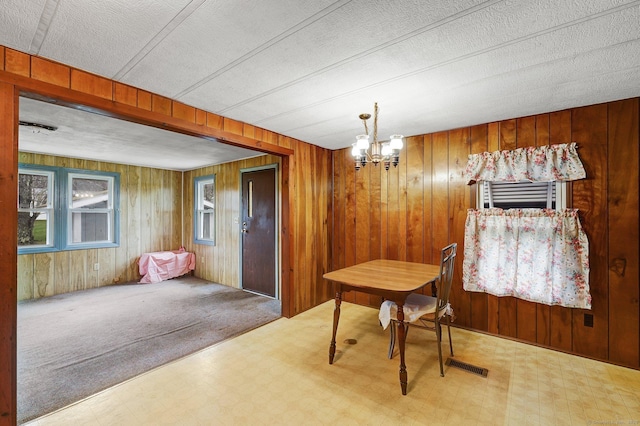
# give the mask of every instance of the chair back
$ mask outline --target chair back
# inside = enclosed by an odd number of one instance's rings
[[[449,301],[453,277],[454,269],[457,247],[457,243],[453,243],[442,249],[441,254],[440,273],[437,285],[437,307],[438,317],[443,316],[449,308]]]

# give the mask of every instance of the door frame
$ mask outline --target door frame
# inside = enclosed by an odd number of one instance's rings
[[[0,181],[12,182],[16,180],[18,165],[18,128],[19,96],[24,96],[168,130],[242,147],[280,156],[281,160],[282,234],[280,252],[281,264],[281,304],[283,317],[294,316],[294,272],[292,267],[294,260],[292,231],[294,226],[291,180],[293,176],[293,149],[257,139],[224,129],[227,125],[207,126],[209,118],[215,123],[222,120],[220,116],[187,106],[186,110],[193,111],[191,119],[154,109],[152,99],[158,99],[161,106],[179,102],[60,64],[38,58],[38,65],[53,67],[54,73],[39,73],[40,76],[54,76],[57,84],[32,78],[30,69],[32,56],[18,51],[17,72],[7,72],[0,64],[0,126],[6,131],[0,132],[0,165]],[[17,348],[16,344],[17,324],[17,211],[9,210],[5,218],[9,224],[0,231],[2,238],[0,242],[0,271],[5,280],[0,289],[0,367],[4,373],[0,375],[0,424],[16,425],[17,415]],[[17,192],[8,185],[0,190],[0,202],[10,206],[17,205]],[[5,55],[5,47],[0,44],[0,59]],[[254,127],[236,121],[249,130]],[[104,86],[108,87],[109,97],[104,92]],[[68,76],[66,81],[61,80],[64,75]]]
[[[242,221],[242,212],[244,207],[242,204],[242,178],[244,173],[273,169],[275,169],[275,228],[274,237],[275,263],[274,267],[275,277],[275,295],[273,299],[280,300],[280,273],[281,269],[280,258],[280,242],[279,235],[282,229],[282,225],[280,221],[280,205],[282,201],[280,197],[281,192],[280,187],[281,183],[278,162],[273,164],[257,166],[246,168],[240,168],[239,175],[240,216],[238,222],[238,235],[241,235]],[[243,278],[242,274],[243,270],[243,239],[240,237],[239,246],[239,287],[244,291],[251,291],[243,289]],[[269,296],[260,294],[265,297],[271,297]]]

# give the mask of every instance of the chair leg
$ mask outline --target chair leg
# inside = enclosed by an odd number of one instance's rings
[[[448,332],[450,347],[451,356],[454,356],[452,344],[451,330],[450,327],[450,318],[447,314],[447,324]]]
[[[440,373],[441,377],[444,377],[443,363],[442,359],[441,340],[441,328],[438,320],[436,320],[435,329],[436,329],[437,339],[438,352],[440,369]]]
[[[390,342],[388,354],[388,359],[392,359],[396,340],[397,332],[397,324],[399,324],[395,321],[391,321],[390,326]],[[405,332],[405,340],[408,333],[408,329],[409,329],[408,325],[406,325]]]
[[[388,354],[388,358],[392,360],[395,345],[396,335],[396,328],[397,326],[395,321],[391,321],[390,328],[390,340]]]

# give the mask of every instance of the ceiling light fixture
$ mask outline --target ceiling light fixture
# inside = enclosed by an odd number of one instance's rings
[[[33,127],[38,129],[42,129],[53,132],[57,130],[57,127],[38,123],[22,121],[19,121],[19,125],[29,127]]]
[[[389,141],[384,143],[377,140],[378,103],[374,103],[374,119],[373,140],[371,145],[369,141],[369,133],[367,124],[367,120],[372,117],[370,113],[360,114],[359,117],[363,122],[365,129],[365,134],[356,136],[356,143],[353,144],[352,152],[355,162],[355,169],[358,170],[369,162],[372,162],[376,167],[380,162],[384,162],[385,170],[389,170],[391,163],[396,167],[399,162],[399,153],[403,146],[403,135],[391,135]]]

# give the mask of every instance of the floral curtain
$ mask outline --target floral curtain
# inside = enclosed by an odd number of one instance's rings
[[[479,181],[504,181],[508,182],[529,181],[537,181],[541,182],[575,180],[585,178],[586,174],[576,150],[576,142],[567,144],[561,144],[539,147],[529,147],[508,151],[485,152],[480,154],[469,155],[468,162],[464,174],[469,185]]]
[[[590,309],[588,245],[587,237],[582,228],[575,208],[559,211],[544,209],[485,209],[477,210],[469,209],[466,221],[463,272],[463,286],[466,291],[484,292],[498,296],[512,296],[538,303],[576,308]]]

